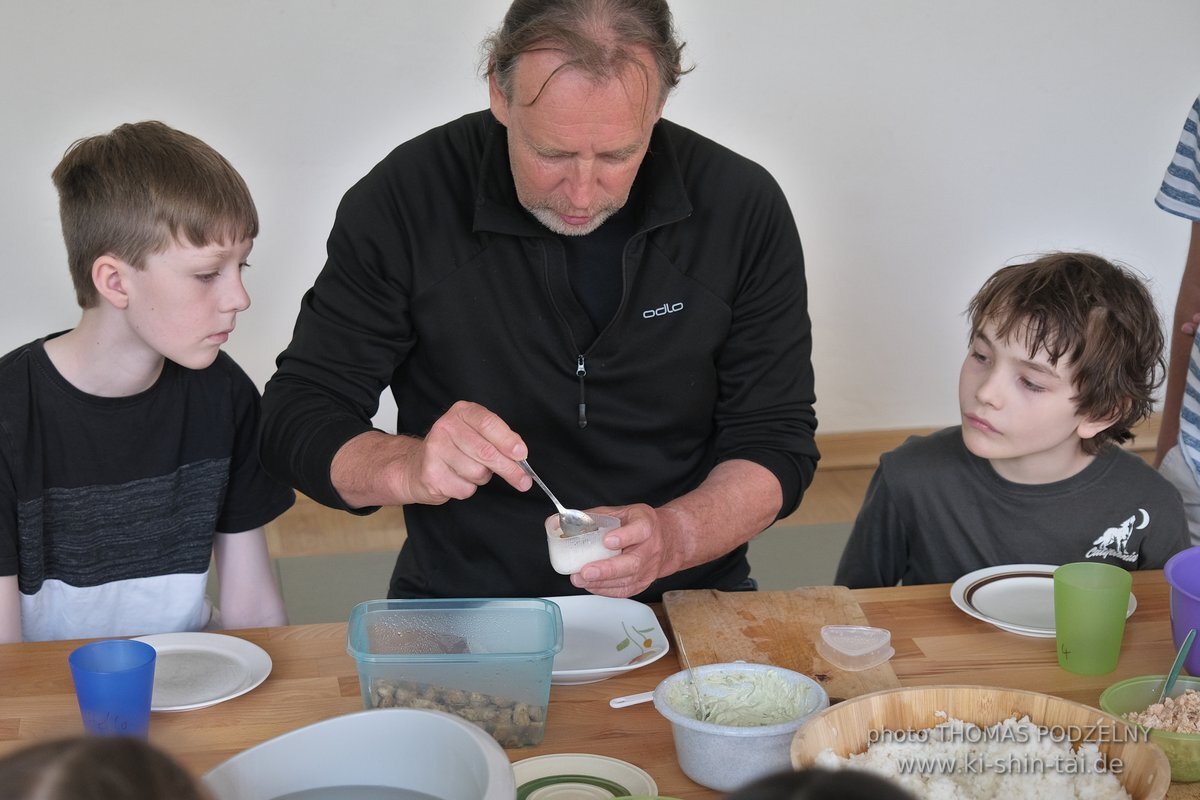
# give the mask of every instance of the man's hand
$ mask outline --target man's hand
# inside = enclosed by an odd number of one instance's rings
[[[624,507],[605,507],[587,510],[614,516],[621,520],[621,526],[606,534],[604,544],[611,549],[620,549],[621,553],[608,559],[587,564],[580,572],[571,576],[571,584],[595,594],[614,597],[630,597],[644,590],[657,578],[674,573],[682,566],[683,539],[674,526],[676,516],[663,509],[655,509],[643,504]]]
[[[331,469],[331,480],[346,503],[351,506],[421,504],[440,505],[451,499],[466,499],[496,474],[521,492],[532,487],[532,481],[515,461],[527,458],[527,448],[522,439],[497,415],[479,404],[459,400],[437,420],[424,438],[391,435],[376,431],[361,434],[345,444],[334,457]]]
[[[707,562],[731,551],[771,525],[780,509],[781,491],[778,480],[763,466],[744,460],[728,460],[717,465],[700,487],[657,508],[641,504],[622,507],[585,509],[618,517],[623,524],[606,535],[604,544],[611,549],[621,548],[621,553],[608,559],[590,563],[570,578],[574,586],[599,595],[626,597],[642,592],[655,580]]]
[[[441,504],[450,499],[464,499],[471,496],[495,474],[522,492],[532,486],[532,481],[514,461],[527,458],[527,448],[519,436],[497,415],[480,405],[460,400],[435,422],[419,447],[411,449],[400,473],[408,488],[406,493],[417,499],[411,502]]]

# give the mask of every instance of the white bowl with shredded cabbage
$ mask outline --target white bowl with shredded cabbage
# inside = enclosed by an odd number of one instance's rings
[[[682,771],[696,783],[723,792],[732,791],[757,778],[790,767],[790,744],[797,728],[807,719],[829,706],[828,695],[818,682],[801,673],[771,665],[736,662],[701,666],[672,675],[661,682],[652,695],[655,707],[671,724],[677,756]],[[697,703],[696,691],[701,692],[701,702]]]

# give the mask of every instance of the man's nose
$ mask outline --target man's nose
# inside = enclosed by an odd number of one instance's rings
[[[570,175],[567,180],[567,187],[568,199],[575,210],[585,210],[589,209],[595,196],[597,178],[594,159],[576,159],[573,163]]]

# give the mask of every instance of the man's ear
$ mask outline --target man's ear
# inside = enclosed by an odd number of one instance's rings
[[[508,100],[499,86],[497,81],[495,68],[489,70],[488,80],[490,108],[493,115],[499,123],[507,127],[509,118],[508,111]]]
[[[104,254],[97,258],[92,265],[91,274],[92,280],[100,297],[118,309],[126,309],[129,301],[126,284],[126,276],[131,267],[123,261],[110,254]]]

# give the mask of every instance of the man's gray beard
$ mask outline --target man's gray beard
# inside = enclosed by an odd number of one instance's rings
[[[538,221],[554,233],[569,236],[581,236],[589,234],[595,230],[619,209],[605,209],[597,213],[588,224],[583,226],[569,225],[563,222],[556,211],[544,207],[527,209]]]

